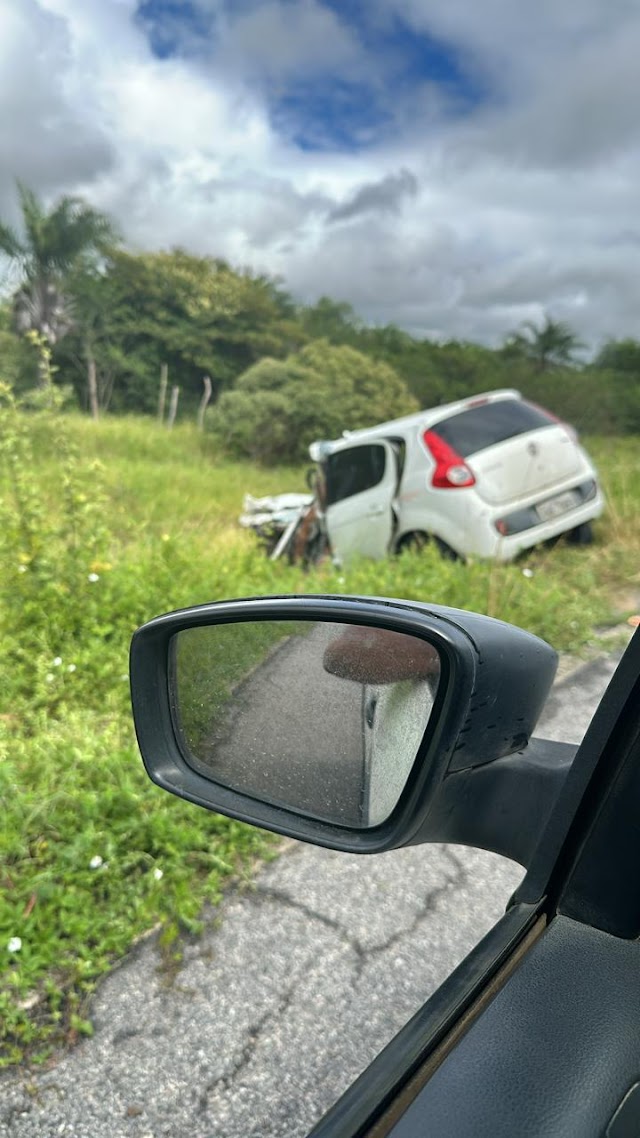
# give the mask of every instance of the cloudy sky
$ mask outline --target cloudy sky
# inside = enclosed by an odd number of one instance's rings
[[[571,324],[592,345],[609,336],[640,335],[640,4],[633,0],[258,0],[0,0],[0,217],[17,221],[14,178],[19,177],[50,201],[62,193],[78,193],[117,219],[129,244],[142,250],[177,245],[277,275],[299,300],[312,301],[324,294],[349,301],[368,322],[395,322],[415,334],[496,342],[522,321],[548,313]]]

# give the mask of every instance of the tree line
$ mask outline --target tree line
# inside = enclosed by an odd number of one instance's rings
[[[179,392],[179,415],[195,415],[208,377],[212,399],[206,422],[230,451],[268,462],[303,458],[308,441],[497,387],[514,387],[581,429],[601,433],[634,433],[640,431],[640,343],[632,338],[607,342],[592,361],[584,362],[577,337],[568,325],[551,317],[514,330],[497,349],[455,339],[445,343],[413,337],[394,325],[368,327],[349,304],[325,296],[312,305],[298,305],[279,280],[230,266],[224,259],[189,254],[182,249],[137,254],[125,248],[112,221],[78,197],[61,197],[49,210],[28,187],[18,184],[22,223],[19,231],[0,221],[0,251],[6,256],[13,288],[0,307],[0,377],[28,402],[39,403],[58,391],[93,416],[131,412],[157,415],[160,376],[164,373]]]

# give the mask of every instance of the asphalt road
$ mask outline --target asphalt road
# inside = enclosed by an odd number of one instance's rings
[[[166,1138],[301,1138],[496,920],[521,876],[520,867],[495,856],[458,847],[417,847],[371,858],[359,858],[289,843],[280,858],[260,872],[251,890],[230,893],[218,910],[209,914],[204,935],[185,945],[183,968],[168,987],[158,970],[159,959],[153,940],[143,944],[101,987],[92,1006],[96,1033],[47,1071],[11,1073],[0,1079],[0,1138]],[[537,734],[570,742],[580,739],[616,663],[609,657],[583,667],[555,688]]]
[[[323,668],[324,649],[338,635],[339,624],[310,624],[307,635],[291,635],[240,683],[226,707],[222,723],[216,723],[204,765],[221,782],[254,795],[310,812],[333,822],[360,825],[364,778],[363,707],[362,685],[336,678]]]

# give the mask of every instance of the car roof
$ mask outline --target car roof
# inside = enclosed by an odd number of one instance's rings
[[[399,435],[422,426],[430,426],[454,415],[478,405],[510,399],[522,399],[521,393],[514,389],[495,389],[432,408],[427,408],[415,413],[366,428],[350,431],[345,431],[341,437],[331,440],[316,440],[310,444],[309,451],[311,458],[315,461],[320,461],[328,455],[357,443],[377,440],[381,437]]]

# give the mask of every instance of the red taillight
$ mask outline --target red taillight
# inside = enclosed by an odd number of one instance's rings
[[[473,486],[475,482],[475,477],[460,455],[434,431],[428,430],[423,433],[423,441],[437,464],[432,479],[432,485],[437,488],[463,488]]]

